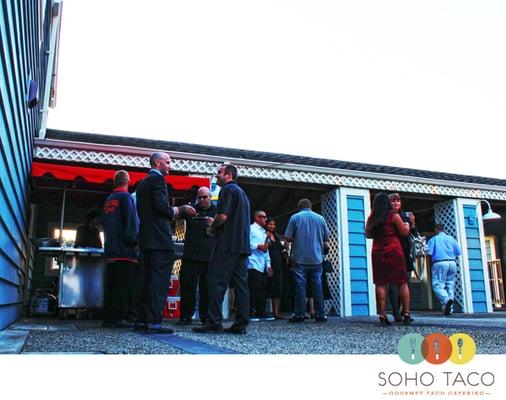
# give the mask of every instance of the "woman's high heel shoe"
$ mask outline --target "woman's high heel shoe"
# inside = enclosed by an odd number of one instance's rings
[[[391,324],[391,323],[388,319],[386,315],[381,315],[379,316],[380,326],[384,327],[386,326],[390,326]]]
[[[406,313],[403,313],[402,319],[403,325],[410,325],[412,321],[410,314]]]

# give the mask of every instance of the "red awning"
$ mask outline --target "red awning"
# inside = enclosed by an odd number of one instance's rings
[[[91,183],[103,183],[108,180],[113,180],[114,174],[118,169],[109,169],[82,167],[80,166],[32,162],[32,177],[41,177],[47,175],[51,175],[57,179],[64,181],[72,181],[79,177]],[[174,175],[169,175],[165,177],[167,183],[171,185],[176,190],[188,190],[194,187],[210,186],[210,182],[209,178]],[[139,181],[143,179],[148,174],[141,172],[129,172],[131,187]]]

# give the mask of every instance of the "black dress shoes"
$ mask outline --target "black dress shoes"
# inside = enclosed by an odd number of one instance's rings
[[[315,322],[318,323],[326,323],[327,321],[327,317],[324,315],[316,315],[315,318]]]
[[[242,327],[232,325],[224,330],[226,333],[235,334],[246,334],[246,328],[240,328]]]
[[[147,326],[147,325],[143,323],[139,323],[137,321],[134,325],[133,330],[136,331],[144,331]]]
[[[289,323],[300,323],[304,322],[304,319],[306,319],[302,316],[295,316],[295,315],[291,317],[288,320]]]
[[[208,324],[201,326],[192,328],[193,331],[197,333],[222,333],[224,328],[220,325],[215,325]]]

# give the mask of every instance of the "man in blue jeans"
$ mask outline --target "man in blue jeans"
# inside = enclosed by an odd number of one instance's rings
[[[307,199],[301,199],[298,204],[298,212],[291,216],[285,234],[286,240],[292,242],[291,253],[291,259],[294,264],[293,270],[295,282],[295,313],[289,320],[289,322],[295,323],[304,321],[306,306],[306,280],[308,279],[312,287],[315,306],[315,322],[326,322],[327,319],[324,312],[322,285],[322,264],[323,260],[324,246],[328,241],[328,227],[323,217],[311,210],[312,206],[311,201]]]
[[[452,307],[454,300],[454,290],[457,273],[456,258],[461,255],[461,248],[455,239],[444,232],[444,227],[440,224],[436,224],[436,235],[429,240],[428,245],[428,254],[431,258],[432,268],[432,287],[434,292],[442,305],[444,314],[449,316],[452,312]]]

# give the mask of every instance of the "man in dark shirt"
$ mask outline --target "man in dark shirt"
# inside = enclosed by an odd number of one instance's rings
[[[133,299],[134,289],[134,271],[138,263],[138,249],[137,244],[138,240],[139,224],[137,213],[131,196],[128,191],[129,175],[125,170],[118,170],[114,177],[114,191],[105,201],[102,214],[102,223],[104,230],[105,247],[104,251],[107,265],[106,270],[104,293],[104,327],[119,327],[130,317],[126,314],[135,308],[138,299]]]
[[[185,242],[182,264],[180,272],[181,294],[181,316],[178,325],[190,325],[192,321],[192,317],[195,311],[197,282],[199,290],[199,316],[203,325],[207,324],[208,316],[208,299],[207,280],[208,266],[211,255],[214,240],[212,236],[207,235],[206,231],[213,221],[216,214],[216,208],[211,202],[211,194],[208,187],[200,187],[197,193],[197,203],[195,208],[197,215],[194,217],[184,214],[183,217],[186,221]]]
[[[100,232],[95,226],[98,222],[100,215],[97,211],[92,211],[87,214],[86,224],[78,227],[76,234],[75,247],[83,247],[102,248],[102,242],[100,236]]]
[[[247,281],[247,259],[250,253],[250,243],[249,239],[250,227],[250,210],[249,201],[245,193],[236,183],[237,175],[237,168],[230,164],[225,164],[220,167],[216,176],[218,183],[222,188],[219,195],[216,218],[208,229],[209,234],[215,234],[213,253],[209,265],[208,279],[209,301],[208,316],[209,322],[201,327],[192,328],[196,333],[223,332],[222,323],[223,319],[221,308],[225,293],[231,282],[236,292],[237,311],[233,325],[224,331],[228,333],[242,334],[246,333],[246,327],[249,321],[249,293]]]

